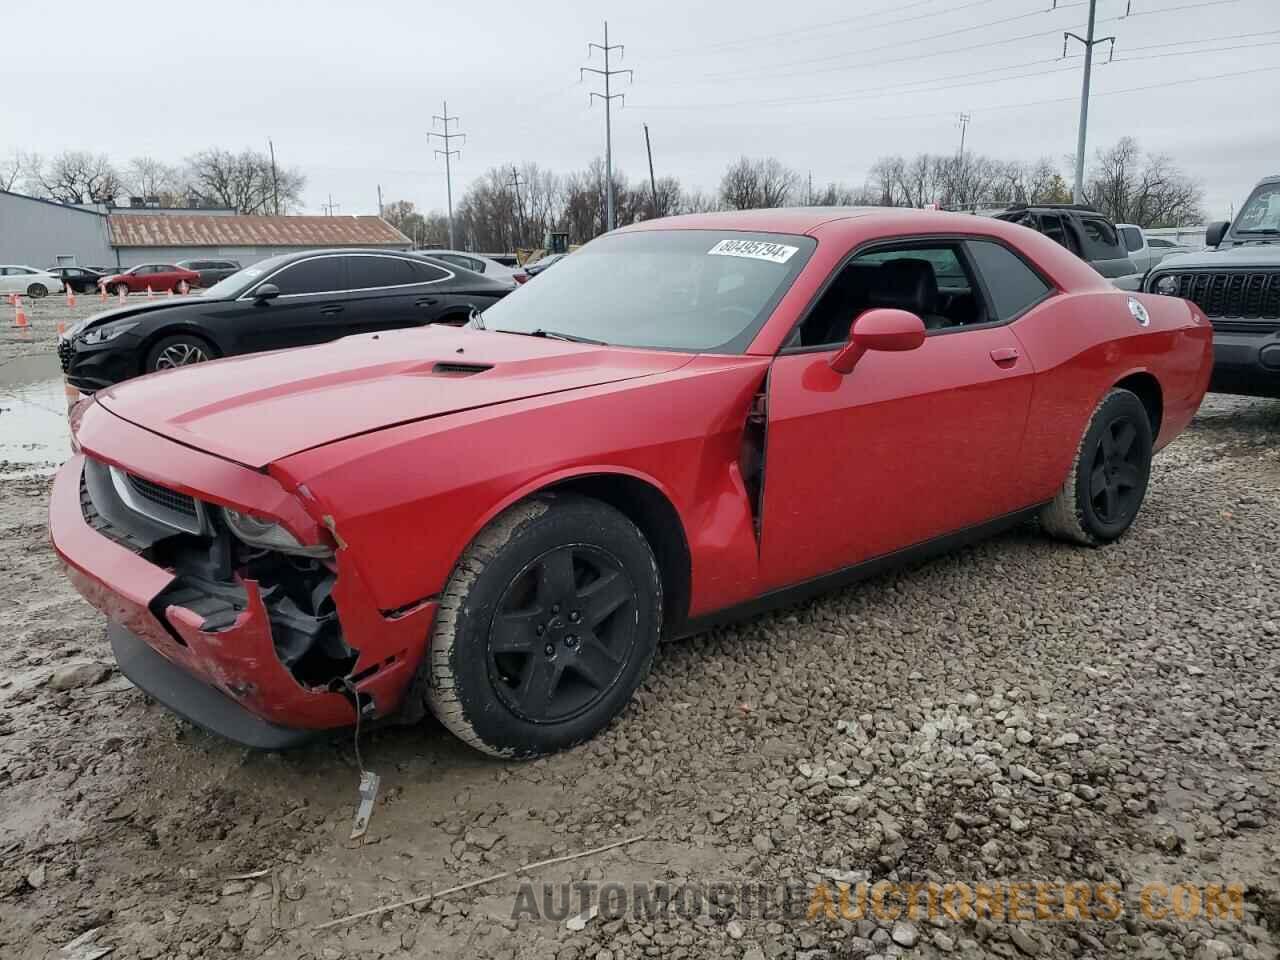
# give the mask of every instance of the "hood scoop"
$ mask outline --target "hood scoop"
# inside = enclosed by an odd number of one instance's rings
[[[493,368],[492,364],[441,361],[436,363],[431,369],[432,374],[452,376],[467,376],[482,373]]]

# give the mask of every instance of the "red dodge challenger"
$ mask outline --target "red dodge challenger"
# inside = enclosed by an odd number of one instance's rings
[[[205,727],[253,747],[278,748],[361,718],[419,719],[427,708],[468,744],[496,756],[536,756],[589,739],[623,708],[649,669],[659,641],[829,589],[1034,517],[1054,536],[1096,546],[1118,538],[1137,517],[1147,486],[1152,455],[1186,427],[1205,394],[1212,363],[1212,327],[1186,300],[1121,292],[1048,237],[995,219],[919,211],[800,209],[700,215],[641,223],[597,239],[465,326],[360,334],[322,346],[224,360],[134,380],[98,393],[73,411],[76,453],[57,476],[50,507],[51,538],[78,590],[110,619],[109,637],[123,673],[158,700]]]

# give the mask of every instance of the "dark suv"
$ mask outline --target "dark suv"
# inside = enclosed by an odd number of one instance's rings
[[[1089,263],[1099,273],[1121,289],[1140,290],[1142,283],[1142,276],[1126,251],[1115,225],[1091,206],[1072,204],[1013,205],[995,218],[1029,227],[1051,238]]]
[[[199,286],[207,288],[239,271],[241,267],[239,262],[229,259],[222,259],[209,258],[205,259],[193,259],[178,261],[177,265],[186,269],[197,272],[200,276]]]
[[[1234,222],[1213,222],[1207,227],[1205,251],[1170,256],[1155,267],[1145,280],[1145,291],[1189,299],[1202,309],[1214,327],[1215,361],[1210,391],[1280,398],[1280,175],[1264,178],[1255,188]]]

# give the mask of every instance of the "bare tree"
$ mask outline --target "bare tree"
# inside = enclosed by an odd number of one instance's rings
[[[111,203],[123,190],[121,179],[109,157],[84,151],[64,151],[29,173],[30,179],[46,197],[68,204]]]
[[[180,206],[188,192],[179,169],[149,156],[139,156],[131,160],[125,168],[123,183],[132,196],[137,196],[149,201],[153,199],[167,207]]]
[[[1124,137],[1110,148],[1098,150],[1087,180],[1086,197],[1102,212],[1116,222],[1133,223],[1143,227],[1180,226],[1198,223],[1203,220],[1203,192],[1199,184],[1182,172],[1165,155],[1147,155],[1133,137]]]
[[[11,191],[17,186],[29,184],[42,165],[40,158],[37,154],[25,152],[15,148],[7,157],[0,161],[0,190]]]
[[[282,213],[299,206],[307,178],[295,168],[276,167],[274,175],[270,158],[262,152],[247,149],[237,153],[212,147],[187,159],[187,175],[192,189],[202,200],[233,209],[242,214],[261,214],[274,213],[277,205]]]
[[[744,156],[729,166],[722,176],[720,187],[720,199],[727,208],[741,210],[784,206],[791,200],[800,182],[800,175],[773,157],[753,159]]]

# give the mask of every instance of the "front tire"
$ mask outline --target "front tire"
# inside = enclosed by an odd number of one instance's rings
[[[639,529],[619,511],[599,501],[568,494],[543,494],[510,507],[481,531],[460,558],[442,595],[427,654],[426,701],[433,714],[456,736],[484,753],[505,758],[531,758],[571,747],[601,732],[627,703],[651,667],[662,622],[662,587],[654,555]]]
[[[127,296],[129,292],[129,288],[126,284],[122,283],[116,285],[114,289],[115,294],[119,296]]]
[[[147,354],[145,372],[150,373],[194,364],[217,358],[218,353],[209,343],[200,337],[190,334],[180,334],[164,338],[155,344]]]
[[[1116,540],[1131,526],[1141,507],[1149,481],[1153,442],[1149,417],[1140,399],[1127,389],[1112,389],[1095,410],[1079,446],[1066,481],[1054,500],[1041,511],[1040,520],[1045,531],[1058,538],[1095,547]]]
[[[44,284],[38,283],[33,283],[28,288],[27,293],[30,298],[35,299],[40,299],[48,295],[48,289]]]

